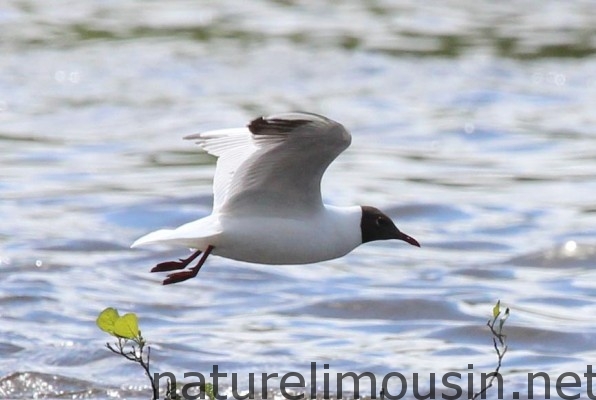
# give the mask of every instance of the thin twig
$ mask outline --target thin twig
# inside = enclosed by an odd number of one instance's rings
[[[493,385],[495,378],[499,376],[499,372],[502,366],[502,362],[508,348],[506,341],[506,335],[502,333],[502,330],[505,322],[509,315],[509,309],[508,307],[503,315],[500,311],[494,315],[493,319],[488,321],[487,324],[492,334],[494,348],[498,358],[497,365],[494,371],[492,372],[489,380],[487,386],[482,388],[479,392],[475,393],[471,399],[475,400],[486,393]],[[498,329],[494,328],[498,320]],[[497,303],[497,307],[501,303]]]
[[[143,357],[143,353],[145,342],[143,338],[139,335],[138,339],[133,339],[131,345],[131,350],[126,352],[125,347],[129,340],[118,337],[117,348],[115,348],[111,343],[106,343],[106,347],[111,351],[124,357],[128,360],[139,363],[144,370],[151,383],[153,396],[153,400],[157,400],[159,396],[159,389],[156,384],[150,371],[150,346],[147,347],[147,360],[145,361]],[[135,344],[139,346],[137,351]]]

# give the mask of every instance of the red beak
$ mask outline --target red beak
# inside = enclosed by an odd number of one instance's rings
[[[411,245],[418,247],[421,247],[418,241],[412,237],[403,233],[404,232],[399,232],[398,236],[396,238],[400,240],[402,240],[410,244]]]

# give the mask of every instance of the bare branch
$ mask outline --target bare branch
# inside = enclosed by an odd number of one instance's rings
[[[138,340],[134,340],[130,342],[126,339],[118,338],[118,342],[113,345],[109,343],[105,343],[107,348],[114,353],[122,356],[128,360],[138,363],[144,370],[151,383],[153,395],[153,400],[157,400],[159,396],[159,390],[150,371],[150,347],[147,347],[147,354],[146,361],[143,357],[143,353],[145,345],[145,341],[141,338]],[[125,344],[130,344],[131,348],[129,351],[125,350]]]
[[[495,379],[499,374],[504,356],[506,354],[508,347],[506,343],[506,335],[502,332],[505,322],[509,316],[510,309],[508,307],[503,315],[500,311],[500,300],[495,307],[493,319],[487,321],[487,325],[492,333],[493,345],[498,358],[495,370],[490,374],[490,378],[486,387],[482,388],[479,392],[475,393],[471,399],[475,400],[484,395],[493,385]],[[499,327],[495,328],[496,324]]]

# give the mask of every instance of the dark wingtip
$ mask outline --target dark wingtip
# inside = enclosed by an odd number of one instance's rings
[[[304,113],[288,113],[286,114],[280,114],[267,117],[259,117],[251,121],[247,126],[250,132],[255,135],[264,135],[279,134],[279,132],[287,132],[311,122],[313,122],[305,118],[295,118],[298,116],[308,116]]]
[[[248,129],[249,129],[251,133],[255,134],[266,125],[266,120],[261,116],[251,121],[248,125]]]

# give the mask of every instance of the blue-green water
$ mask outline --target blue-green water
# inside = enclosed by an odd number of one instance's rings
[[[331,372],[418,373],[422,377],[454,371],[490,372],[496,359],[485,323],[497,298],[513,310],[506,327],[510,347],[504,361],[505,399],[519,391],[524,399],[527,372],[546,371],[555,378],[566,371],[583,374],[596,355],[596,132],[596,9],[592,1],[494,3],[487,1],[449,1],[435,4],[406,1],[295,2],[291,1],[54,1],[8,1],[0,5],[0,368],[0,398],[148,398],[147,381],[140,369],[104,349],[108,337],[96,328],[94,319],[108,305],[139,314],[144,336],[150,341],[154,370],[182,374],[188,371],[210,372],[213,364],[246,380],[248,372],[310,372],[310,362],[329,363]],[[186,255],[185,249],[129,249],[130,242],[146,232],[209,214],[214,160],[181,137],[207,129],[241,126],[258,115],[297,109],[324,114],[343,123],[353,133],[353,145],[330,168],[323,185],[325,201],[338,205],[369,204],[385,208],[403,230],[422,242],[421,250],[398,243],[370,243],[341,259],[308,266],[275,267],[245,264],[213,257],[194,281],[165,288],[149,269],[158,262]],[[566,393],[586,392],[586,380],[581,387]]]

